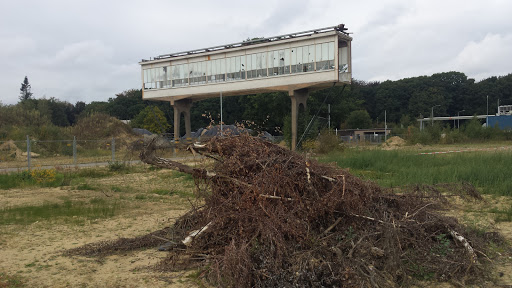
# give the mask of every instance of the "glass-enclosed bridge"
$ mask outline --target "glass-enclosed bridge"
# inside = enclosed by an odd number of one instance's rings
[[[292,101],[292,149],[296,147],[298,109],[301,104],[305,107],[309,91],[350,83],[352,67],[351,62],[351,39],[343,24],[335,26],[266,38],[259,38],[243,42],[183,52],[161,55],[149,60],[143,60],[139,63],[142,69],[141,74],[143,82],[143,99],[149,100],[169,101],[174,109],[174,134],[176,139],[180,137],[180,117],[184,116],[187,138],[191,134],[190,117],[190,109],[193,102],[212,97],[242,95],[279,91],[288,91]]]

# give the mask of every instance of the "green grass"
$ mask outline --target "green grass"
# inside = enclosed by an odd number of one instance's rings
[[[72,222],[78,224],[85,219],[97,219],[113,217],[120,211],[121,206],[119,202],[115,201],[110,201],[100,198],[93,198],[87,202],[66,200],[61,203],[44,203],[38,206],[31,206],[9,207],[0,209],[0,225],[8,225],[12,224],[21,225],[26,225],[31,224],[37,221],[52,220],[56,220],[60,219],[68,222]]]
[[[168,196],[177,195],[181,197],[192,197],[193,195],[193,193],[185,191],[180,190],[164,189],[156,189],[152,191],[151,192],[151,193],[164,196]]]
[[[419,155],[416,151],[394,150],[390,151],[380,150],[355,150],[338,153],[332,153],[319,159],[324,162],[336,162],[339,167],[350,168],[350,172],[365,179],[372,180],[385,187],[393,187],[416,184],[458,183],[469,182],[486,194],[505,195],[512,196],[512,181],[510,175],[510,166],[512,162],[512,152],[470,152],[432,155]]]
[[[93,187],[87,183],[82,183],[78,184],[75,188],[77,190],[93,190],[91,191],[97,190],[95,189],[97,188]]]
[[[91,168],[60,172],[58,171],[55,175],[55,180],[50,182],[38,183],[34,180],[29,171],[23,171],[7,174],[0,174],[0,189],[6,190],[15,188],[38,187],[54,187],[76,185],[77,182],[83,182],[83,179],[100,178],[104,178],[121,173],[128,173],[135,172],[135,168],[131,168],[127,166],[122,166],[122,169],[111,171],[105,168]],[[80,190],[95,190],[93,189],[83,189],[77,188]]]
[[[172,173],[170,176],[171,179],[178,179],[182,180],[186,182],[189,182],[194,183],[194,180],[192,175],[185,173],[184,173],[177,171],[172,171]]]
[[[0,287],[11,288],[24,287],[23,280],[21,276],[15,275],[15,276],[7,274],[3,272],[0,272]]]
[[[512,220],[512,204],[510,207],[505,209],[501,209],[493,208],[489,210],[489,213],[493,213],[495,216],[494,218],[496,222],[511,222]]]

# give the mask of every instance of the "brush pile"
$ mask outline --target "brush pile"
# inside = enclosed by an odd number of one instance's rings
[[[210,168],[195,168],[154,155],[154,141],[150,142],[141,153],[141,160],[152,165],[179,170],[193,175],[205,198],[204,205],[189,212],[176,222],[167,235],[175,245],[169,250],[169,256],[159,265],[161,269],[180,270],[186,268],[199,268],[204,270],[203,274],[210,283],[226,287],[393,287],[409,283],[413,279],[429,279],[464,284],[475,280],[483,275],[482,257],[485,250],[484,239],[457,223],[456,219],[442,215],[439,210],[443,201],[441,195],[426,195],[419,190],[398,195],[351,175],[348,171],[307,159],[299,154],[254,137],[243,135],[235,137],[212,138],[207,144],[188,147],[193,152],[214,159]]]

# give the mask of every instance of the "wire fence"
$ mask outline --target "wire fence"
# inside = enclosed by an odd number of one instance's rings
[[[84,140],[75,138],[63,140],[35,140],[27,136],[26,140],[8,141],[0,141],[0,169],[27,169],[50,166],[52,167],[61,166],[76,166],[86,164],[108,164],[109,162],[124,161],[133,161],[138,159],[138,154],[132,146],[138,139],[98,139]]]

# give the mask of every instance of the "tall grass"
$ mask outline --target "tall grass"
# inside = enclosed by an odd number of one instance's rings
[[[507,195],[512,195],[512,180],[510,168],[512,161],[512,152],[473,152],[430,155],[419,155],[415,152],[394,150],[395,151],[373,150],[360,150],[358,151],[347,151],[343,153],[333,153],[321,158],[320,161],[330,162],[335,161],[340,167],[350,168],[352,173],[367,179],[373,180],[385,187],[393,187],[414,184],[428,184],[469,182],[486,194]]]

